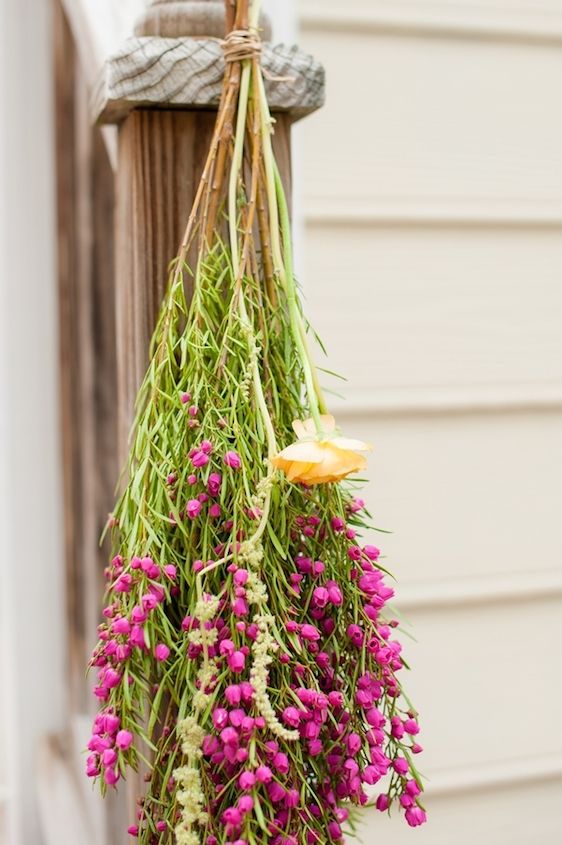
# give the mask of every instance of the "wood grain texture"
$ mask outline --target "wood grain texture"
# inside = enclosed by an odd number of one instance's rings
[[[66,582],[69,662],[69,708],[72,713],[93,713],[96,705],[91,692],[92,680],[84,677],[100,616],[107,548],[98,548],[102,528],[113,505],[114,487],[119,469],[117,458],[117,391],[114,286],[114,178],[100,129],[91,127],[87,106],[87,84],[78,61],[70,29],[58,3],[53,3],[55,84],[58,275],[60,338],[60,374]],[[122,845],[125,817],[121,800],[113,795],[100,811],[106,845]],[[45,784],[45,803],[58,804],[63,789],[70,788],[69,774],[60,762],[53,762],[53,784]],[[75,772],[76,783],[89,790],[81,765]],[[77,812],[66,818],[74,831],[81,818]],[[47,835],[52,836],[53,828],[47,828]],[[73,749],[77,758],[82,749]],[[84,825],[84,842],[88,835]],[[61,741],[72,742],[71,736]]]
[[[219,40],[207,39],[144,37],[130,39],[106,62],[92,97],[92,118],[101,122],[118,122],[132,109],[142,106],[188,108],[208,108],[218,106],[224,70],[223,52]],[[301,117],[321,107],[324,101],[324,71],[322,65],[310,55],[294,46],[264,44],[262,62],[266,76],[266,89],[271,110],[291,113],[294,118]]]
[[[58,256],[61,375],[61,403],[67,592],[69,626],[71,707],[81,709],[93,707],[84,673],[99,617],[104,555],[99,550],[99,538],[108,512],[111,508],[114,479],[117,472],[115,440],[115,340],[113,294],[113,177],[99,130],[91,130],[86,105],[86,86],[74,52],[71,34],[59,6],[54,5],[57,176]]]

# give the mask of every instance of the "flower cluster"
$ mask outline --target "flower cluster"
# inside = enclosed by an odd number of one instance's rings
[[[114,558],[107,572],[110,596],[92,663],[99,670],[95,694],[109,706],[96,719],[87,766],[88,774],[114,786],[127,764],[134,764],[133,733],[122,729],[116,711],[126,683],[130,694],[147,681],[138,670],[149,657],[155,667],[175,660],[195,686],[182,722],[162,734],[163,759],[176,761],[167,786],[175,797],[168,815],[145,800],[131,833],[150,842],[149,831],[174,831],[178,844],[245,842],[255,828],[265,828],[271,845],[321,842],[324,829],[332,842],[340,840],[352,806],[368,804],[371,786],[387,783],[374,802],[381,811],[398,802],[410,826],[423,823],[426,814],[419,802],[422,784],[412,759],[419,753],[417,714],[400,707],[401,687],[396,674],[403,668],[400,644],[393,635],[398,623],[384,611],[393,594],[379,566],[380,549],[358,540],[364,504],[348,497],[338,511],[318,506],[317,497],[308,487],[293,488],[287,562],[278,570],[279,550],[270,537],[255,538],[259,516],[243,507],[244,522],[234,510],[233,493],[244,464],[236,451],[200,438],[188,453],[190,463],[182,486],[180,471],[167,472],[165,482],[174,502],[191,495],[203,509],[185,524],[207,534],[213,557],[196,557],[184,565],[156,563],[151,557]],[[219,520],[209,511],[221,496],[223,511]],[[181,583],[185,578],[191,585],[186,605]],[[261,490],[261,506],[271,487],[270,482]],[[272,597],[279,611],[270,613]]]

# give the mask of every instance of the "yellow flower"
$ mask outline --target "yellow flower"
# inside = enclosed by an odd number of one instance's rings
[[[322,415],[321,420],[323,432],[320,436],[316,429],[314,420],[294,421],[293,426],[298,439],[272,459],[273,466],[282,470],[290,481],[299,482],[310,485],[339,481],[351,473],[363,470],[366,466],[366,459],[359,453],[371,451],[372,447],[362,441],[345,438],[338,435],[334,418],[330,415]]]

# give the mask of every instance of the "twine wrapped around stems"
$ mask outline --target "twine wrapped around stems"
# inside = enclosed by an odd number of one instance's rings
[[[250,30],[237,29],[231,31],[221,43],[223,48],[225,61],[227,63],[247,60],[255,58],[260,56],[262,51],[262,44],[258,35]]]

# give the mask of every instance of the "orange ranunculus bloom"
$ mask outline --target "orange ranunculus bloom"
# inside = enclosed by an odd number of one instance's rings
[[[334,417],[325,414],[321,419],[324,434],[319,436],[313,420],[294,421],[293,426],[298,439],[272,459],[272,465],[286,473],[288,480],[311,485],[338,481],[352,473],[363,470],[366,466],[366,459],[359,453],[370,451],[373,447],[361,441],[342,437],[337,433]]]

